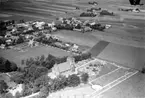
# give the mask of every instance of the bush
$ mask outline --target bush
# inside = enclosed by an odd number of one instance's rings
[[[82,83],[86,84],[88,81],[89,77],[88,73],[84,73],[81,75],[81,79]]]
[[[73,74],[74,75],[70,75],[68,78],[68,84],[66,84],[70,87],[75,87],[79,85],[80,83],[80,79],[77,75]]]

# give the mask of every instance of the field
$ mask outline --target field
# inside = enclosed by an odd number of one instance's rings
[[[20,63],[21,65],[21,60],[23,59],[27,59],[27,58],[39,56],[43,55],[48,56],[46,55],[51,54],[58,57],[68,56],[70,54],[66,52],[57,48],[55,48],[47,46],[38,46],[36,47],[31,48],[29,47],[25,47],[24,52],[21,52],[17,50],[12,49],[4,50],[0,50],[0,56],[4,57],[8,59],[17,63],[19,67]],[[17,45],[18,48],[22,46],[23,45],[19,46],[21,45]]]
[[[82,34],[82,33],[74,31],[68,31],[64,30],[58,31],[52,34],[59,36],[61,40],[74,43],[80,45],[82,49],[85,49],[91,52],[93,56],[111,62],[115,63],[120,66],[115,66],[111,64],[107,64],[100,72],[89,84],[99,85],[103,87],[100,91],[92,89],[90,85],[86,87],[75,90],[74,89],[67,91],[61,91],[53,95],[58,95],[54,98],[60,98],[61,95],[64,98],[83,98],[83,95],[79,95],[81,91],[89,94],[93,92],[92,96],[87,98],[102,98],[143,98],[145,97],[144,93],[145,89],[145,76],[137,71],[140,70],[144,67],[145,62],[144,57],[145,59],[145,32],[144,34],[145,29],[145,25],[144,12],[138,13],[121,12],[116,9],[121,8],[128,8],[134,6],[130,6],[128,0],[96,0],[100,4],[96,6],[98,7],[105,8],[116,13],[118,15],[115,17],[103,17],[87,18],[83,18],[83,20],[99,20],[100,23],[106,24],[110,24],[113,26],[103,32],[99,31],[95,31]],[[24,0],[20,2],[19,0],[12,0],[9,5],[8,9],[0,9],[0,11],[6,15],[0,15],[0,20],[5,20],[12,19],[16,20],[23,19],[27,21],[36,20],[38,19],[50,22],[58,17],[67,17],[78,16],[83,11],[88,8],[93,6],[88,5],[88,0],[29,0]],[[11,49],[7,50],[0,50],[0,56],[2,56],[17,63],[19,66],[21,63],[21,59],[38,56],[43,54],[46,55],[51,54],[60,57],[69,55],[70,54],[57,48],[42,46],[37,46],[39,47],[27,48],[27,52],[19,52],[16,50]],[[80,10],[75,10],[75,7],[80,7]],[[145,6],[139,7],[144,10]],[[145,0],[141,0],[142,3],[145,3]],[[64,93],[65,97],[62,95]],[[71,94],[70,96],[67,94]],[[132,68],[130,69],[127,68]]]
[[[142,66],[144,66],[145,50],[145,49],[141,48],[137,48],[129,46],[121,45],[111,43],[97,56],[100,58],[105,59],[107,60],[116,62],[123,65],[124,66],[132,68],[141,70]]]

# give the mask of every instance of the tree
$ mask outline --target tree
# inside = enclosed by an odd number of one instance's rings
[[[8,86],[6,82],[4,80],[0,80],[0,94],[6,93],[8,88]]]
[[[15,63],[8,60],[2,57],[0,57],[0,64],[1,68],[0,66],[0,72],[7,72],[16,71],[17,69],[17,65]]]
[[[41,98],[46,98],[47,97],[49,93],[49,89],[47,87],[43,86],[44,87],[40,89],[40,94]]]
[[[36,93],[40,91],[40,88],[39,88],[35,86],[33,87],[33,91],[31,92]]]
[[[141,71],[141,73],[143,73],[144,75],[145,71],[145,67],[143,67]]]
[[[10,63],[11,64],[9,60],[6,60],[5,65],[4,65],[6,69],[5,70],[6,72],[10,72],[11,71],[10,67]]]
[[[15,98],[20,98],[21,96],[22,95],[18,92],[16,92]]]
[[[22,96],[27,96],[31,94],[32,94],[32,89],[28,86],[30,85],[25,85],[25,87],[24,87]]]
[[[59,81],[59,87],[60,89],[64,89],[67,85],[68,79],[64,76],[61,75],[58,77]]]
[[[35,79],[43,75],[46,75],[48,73],[48,69],[46,67],[40,66],[41,67],[37,67],[34,73],[34,75]]]
[[[77,75],[73,74],[74,75],[70,75],[68,78],[68,84],[66,84],[70,87],[75,87],[79,85],[80,83],[80,79]]]
[[[41,76],[34,81],[34,86],[38,89],[40,90],[43,86],[48,86],[50,81],[52,80],[46,75],[43,75]]]
[[[16,72],[11,78],[11,80],[17,83],[17,84],[26,83],[25,77],[25,73],[20,72]]]
[[[41,55],[40,60],[40,62],[43,62],[45,60],[45,56],[43,55]]]
[[[81,76],[81,80],[85,85],[88,81],[89,76],[88,73],[83,73]]]
[[[15,98],[11,93],[7,93],[3,96],[2,97],[2,98]],[[0,98],[1,98],[1,97],[0,97]]]
[[[10,67],[11,71],[16,71],[18,69],[17,64],[11,61]]]
[[[24,42],[24,38],[21,36],[20,35],[16,42],[18,44],[23,43]]]
[[[21,65],[24,65],[25,64],[25,60],[23,58],[21,61]]]

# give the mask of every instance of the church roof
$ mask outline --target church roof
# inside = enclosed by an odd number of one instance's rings
[[[66,62],[62,63],[57,65],[57,66],[60,73],[67,71],[71,69],[71,66],[69,62]]]

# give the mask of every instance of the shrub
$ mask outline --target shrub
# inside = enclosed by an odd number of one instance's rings
[[[88,73],[84,73],[81,75],[81,79],[82,83],[86,84],[88,81],[89,76]]]
[[[73,74],[74,75],[70,75],[68,78],[68,84],[66,84],[70,87],[75,87],[79,85],[80,83],[80,79],[77,75]]]

